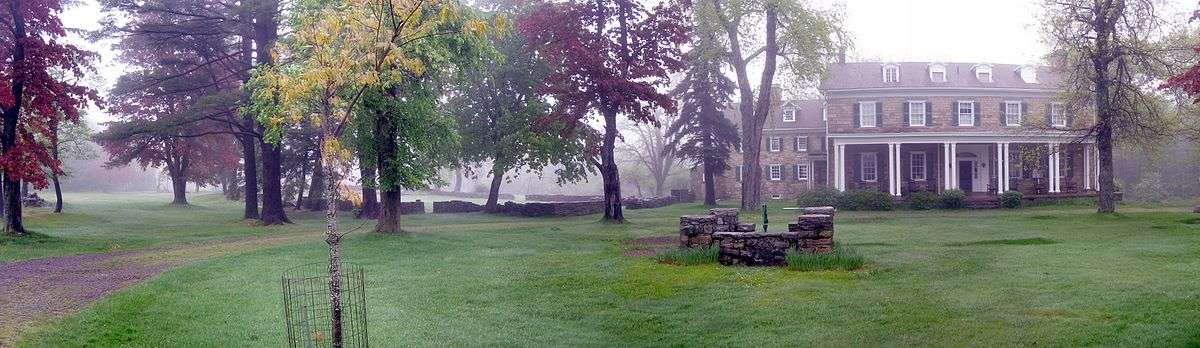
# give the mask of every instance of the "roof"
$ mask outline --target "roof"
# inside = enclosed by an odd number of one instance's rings
[[[1027,83],[1020,77],[1020,68],[1032,66],[1009,64],[956,63],[910,62],[887,63],[883,62],[859,62],[857,63],[836,63],[828,66],[828,74],[819,87],[822,91],[831,90],[885,88],[914,88],[929,87],[974,88],[1023,89],[1037,89],[1052,90],[1057,89],[1061,77],[1046,67],[1031,67],[1037,70],[1037,83]],[[935,82],[930,80],[929,69],[932,64],[940,64],[946,67],[947,77],[946,82]],[[885,83],[883,79],[883,65],[897,65],[900,70],[899,82]],[[988,65],[992,66],[993,82],[980,82],[975,76],[974,68],[981,65]]]
[[[822,101],[815,99],[810,99],[806,100],[793,100],[775,104],[772,109],[764,125],[764,129],[812,128],[824,128],[825,124],[822,118]],[[739,109],[740,103],[730,103],[725,111],[725,116],[740,128],[741,124],[741,119]],[[793,108],[797,110],[796,121],[792,122],[782,122],[784,108]]]

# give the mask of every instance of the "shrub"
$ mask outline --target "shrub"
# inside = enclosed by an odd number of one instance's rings
[[[837,207],[842,210],[853,211],[888,211],[894,209],[893,203],[893,199],[888,193],[874,190],[852,190],[844,193],[838,201]]]
[[[798,252],[794,250],[788,252],[786,256],[787,269],[794,271],[844,270],[849,271],[856,270],[862,268],[865,263],[865,258],[851,248],[842,246],[835,242],[833,246],[833,252],[826,254],[810,254]]]
[[[966,195],[962,190],[954,189],[945,191],[940,194],[940,201],[942,209],[960,209],[965,207]]]
[[[911,193],[908,198],[909,208],[915,210],[926,210],[935,209],[939,207],[941,203],[940,197],[934,192],[923,191]]]
[[[798,196],[798,205],[803,207],[836,206],[842,196],[842,192],[832,187],[817,187],[812,189],[802,191]]]
[[[1007,191],[1000,195],[1000,205],[1005,208],[1017,208],[1021,206],[1023,198],[1023,194],[1018,191]]]
[[[706,248],[680,248],[671,250],[657,255],[655,259],[659,262],[670,264],[687,266],[694,265],[713,264],[718,262],[719,249],[715,246],[711,246]]]

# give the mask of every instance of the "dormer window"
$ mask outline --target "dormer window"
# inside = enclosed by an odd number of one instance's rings
[[[900,74],[899,67],[896,65],[889,64],[883,66],[883,74],[885,83],[898,83]]]
[[[938,64],[934,64],[930,66],[930,80],[933,82],[937,82],[939,83],[947,81],[946,73],[946,69],[944,65]]]
[[[795,122],[798,110],[794,108],[783,108],[782,113],[782,122]]]
[[[980,65],[975,68],[975,73],[978,80],[980,82],[988,83],[993,82],[992,68],[988,65]]]
[[[1032,84],[1037,83],[1037,68],[1030,66],[1020,67],[1019,73],[1022,80],[1026,83]]]

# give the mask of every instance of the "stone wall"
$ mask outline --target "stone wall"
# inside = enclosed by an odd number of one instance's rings
[[[603,213],[605,205],[604,201],[589,201],[585,202],[562,202],[540,203],[536,202],[524,203],[520,203],[508,202],[501,206],[501,211],[508,214],[529,217],[550,217],[579,216]]]
[[[432,212],[436,214],[443,213],[469,213],[482,211],[484,207],[478,204],[470,202],[455,200],[450,201],[433,202]]]
[[[538,195],[525,195],[525,201],[544,202],[580,202],[603,201],[604,197],[600,196],[572,195],[560,195],[546,194]]]
[[[417,200],[413,202],[401,202],[399,206],[400,214],[403,215],[424,214],[426,212],[424,202]]]
[[[666,197],[646,198],[628,197],[623,200],[623,207],[630,210],[643,209],[649,209],[662,207],[677,203],[676,198],[669,196]]]
[[[799,216],[796,221],[788,224],[788,232],[777,233],[761,232],[754,232],[754,225],[737,223],[736,209],[712,209],[710,215],[680,217],[680,246],[689,248],[710,246],[716,244],[719,248],[718,261],[724,265],[765,266],[785,266],[787,251],[794,250],[804,253],[832,253],[834,230],[834,220],[835,209],[831,207],[812,207],[802,209],[803,215]]]

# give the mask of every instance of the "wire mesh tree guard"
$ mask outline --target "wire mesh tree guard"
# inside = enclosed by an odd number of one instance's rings
[[[287,334],[288,347],[333,347],[329,281],[329,265],[325,263],[312,263],[295,267],[285,271],[282,280],[284,312]],[[362,266],[343,262],[341,272],[342,333],[344,347],[368,347],[364,273]]]

